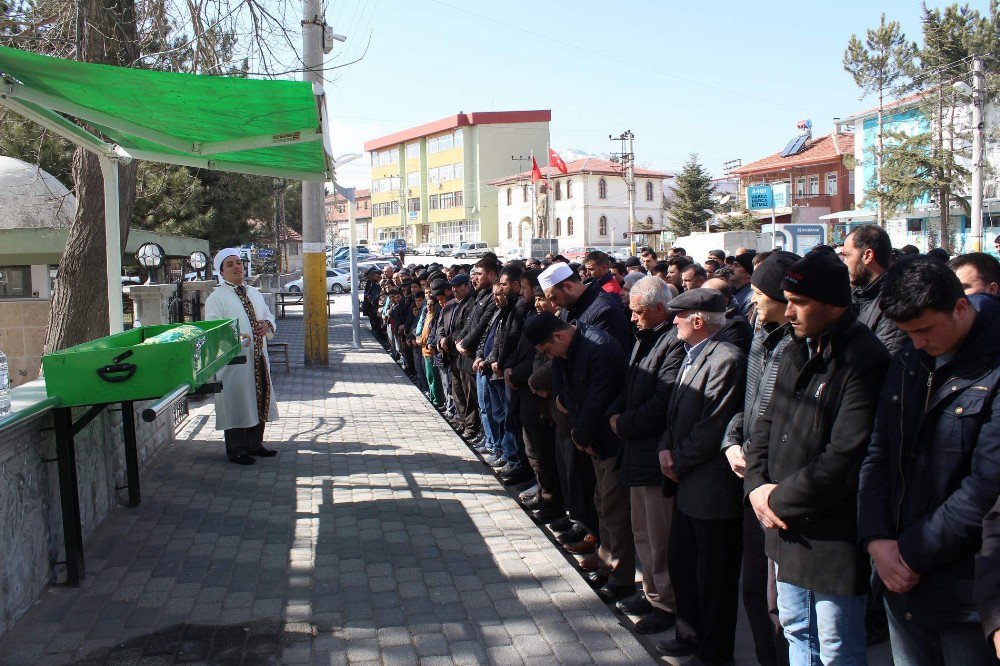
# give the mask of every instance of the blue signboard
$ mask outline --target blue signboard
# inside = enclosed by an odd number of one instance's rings
[[[262,248],[258,250],[258,257],[261,259],[265,259],[273,257],[274,253],[274,250],[269,248]]]
[[[756,210],[771,209],[773,206],[773,195],[772,188],[768,185],[762,185],[758,186],[747,186],[747,208],[750,210]]]

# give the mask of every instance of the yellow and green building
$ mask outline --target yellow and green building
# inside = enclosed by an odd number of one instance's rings
[[[462,113],[365,142],[364,148],[371,156],[371,190],[372,224],[375,241],[380,243],[395,238],[404,238],[408,245],[453,243],[481,241],[495,247],[499,241],[498,211],[495,192],[489,181],[523,170],[511,157],[533,154],[540,164],[546,164],[551,110],[523,111]]]

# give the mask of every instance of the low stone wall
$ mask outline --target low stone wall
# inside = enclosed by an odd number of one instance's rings
[[[9,299],[0,301],[0,349],[8,358],[9,373],[12,386],[19,386],[38,377],[40,372],[42,352],[45,340],[51,301],[38,299]]]
[[[46,586],[57,581],[66,568],[52,563],[64,560],[62,523],[56,462],[42,462],[56,457],[51,412],[0,434],[0,616],[0,638],[4,635],[40,596]],[[125,505],[127,491],[115,489],[125,485],[125,464],[121,414],[105,410],[75,437],[75,442],[81,519],[85,539],[116,505]],[[144,471],[155,454],[174,440],[174,426],[168,413],[152,424],[143,422],[138,413],[149,403],[135,403],[140,469]],[[85,410],[74,408],[74,418]]]

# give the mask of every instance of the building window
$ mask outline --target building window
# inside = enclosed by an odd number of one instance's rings
[[[566,198],[571,200],[572,196],[572,180],[568,178],[566,185]]]
[[[454,163],[454,178],[459,179],[464,178],[464,162]]]
[[[24,266],[0,266],[0,297],[11,298],[28,298],[32,297],[31,267],[26,265]]]
[[[562,233],[562,229],[561,218],[556,218],[555,223],[555,236],[557,237],[561,235]]]
[[[437,210],[440,208],[439,201],[439,195],[435,195],[428,196],[429,202],[429,210]]]
[[[508,206],[512,205],[512,190],[511,188],[507,188],[506,193],[506,203]]]
[[[419,157],[419,142],[413,142],[405,145],[405,158],[408,159]]]
[[[646,201],[654,201],[654,187],[652,181],[647,181],[645,186],[646,196]]]
[[[406,183],[407,187],[419,187],[421,178],[419,171],[414,171],[406,173]]]
[[[528,186],[526,185],[522,187],[522,200],[523,204],[528,202]]]
[[[555,200],[561,200],[562,196],[561,181],[557,180],[555,184]]]
[[[605,179],[601,178],[598,183],[598,195],[599,199],[607,199],[607,183]]]
[[[855,172],[853,169],[848,172],[848,194],[853,195],[855,192]]]
[[[462,207],[464,204],[464,195],[463,191],[456,191],[454,194],[454,207]]]
[[[833,195],[837,194],[837,173],[828,173],[826,177],[826,195]]]
[[[809,195],[819,195],[819,175],[813,175],[809,177]]]
[[[421,201],[419,197],[416,197],[407,199],[407,212],[420,212],[420,205]]]
[[[799,177],[801,178],[796,179],[795,196],[797,197],[801,197],[805,195],[805,178]]]
[[[345,208],[343,204],[338,204],[337,207],[338,213],[343,213],[345,212]]]
[[[390,164],[398,163],[399,159],[399,148],[397,147],[392,149],[376,153],[373,153],[373,166],[384,166]]]
[[[599,217],[598,230],[598,236],[607,236],[607,218],[603,215]]]
[[[574,222],[572,217],[567,217],[567,235],[572,236],[574,232]]]
[[[462,147],[464,140],[464,135],[463,130],[460,128],[455,130],[454,135],[454,147]]]
[[[512,222],[508,222],[507,225],[507,239],[510,240],[513,238],[513,227]]]

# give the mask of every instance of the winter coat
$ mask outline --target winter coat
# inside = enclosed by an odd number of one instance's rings
[[[763,414],[771,400],[782,353],[790,340],[787,326],[771,326],[769,331],[766,324],[755,333],[747,363],[747,375],[746,390],[743,410],[732,418],[728,426],[722,445],[723,450],[735,445],[740,446],[745,454],[748,450],[749,438],[758,417]]]
[[[820,351],[811,356],[806,341],[788,332],[791,340],[783,354],[770,404],[754,425],[747,454],[747,470],[744,485],[745,496],[767,482],[777,484],[768,501],[772,511],[788,525],[788,530],[765,530],[765,551],[778,565],[778,580],[821,593],[841,595],[862,595],[868,590],[869,558],[857,545],[857,494],[859,470],[871,435],[878,395],[889,362],[888,353],[875,335],[849,309],[820,339]]]
[[[711,520],[740,518],[743,514],[739,480],[732,472],[719,447],[729,421],[743,406],[746,358],[734,345],[709,338],[681,381],[687,350],[682,347],[676,382],[665,411],[667,427],[660,439],[657,449],[671,451],[679,483],[665,477],[662,482],[665,495],[676,494],[676,508],[692,518]]]
[[[994,633],[1000,629],[1000,502],[999,500],[987,514],[983,522],[982,547],[976,559],[975,570],[975,597],[983,630],[987,640],[991,641]]]
[[[574,441],[581,446],[592,448],[600,460],[618,456],[619,440],[612,432],[605,416],[606,408],[621,390],[624,377],[624,353],[616,341],[608,334],[599,328],[578,322],[576,331],[570,344],[565,358],[554,358],[552,362],[553,395],[557,397],[569,413],[570,433]]]
[[[504,368],[508,367],[510,361],[516,354],[522,338],[522,331],[525,320],[529,312],[534,313],[533,304],[525,301],[518,296],[512,306],[509,302],[505,313],[500,335],[487,361],[491,363],[496,361],[502,372]]]
[[[631,348],[631,333],[629,325],[629,320],[625,315],[623,306],[620,299],[603,291],[599,285],[590,283],[577,301],[568,308],[567,319],[571,322],[578,322],[604,330],[618,343],[622,350]]]
[[[473,364],[476,352],[490,322],[496,310],[496,305],[492,297],[492,290],[488,288],[477,291],[473,296],[472,302],[468,305],[463,327],[455,335],[456,342],[461,342],[463,348],[470,351],[470,356],[460,355],[460,367],[469,374],[473,374]]]
[[[246,364],[228,365],[219,370],[217,375],[222,384],[222,392],[215,395],[216,429],[249,428],[260,424],[252,346],[248,346],[242,350],[247,359]],[[253,335],[253,328],[242,302],[232,286],[224,283],[216,287],[205,301],[205,320],[235,319],[239,321],[240,334]],[[251,286],[246,286],[246,293],[253,307],[256,319],[271,323],[272,331],[276,331],[276,321],[259,290]],[[276,421],[278,417],[277,403],[273,382],[271,382],[268,421]],[[266,338],[263,345],[264,367],[270,382],[270,369]]]
[[[858,320],[872,330],[885,346],[891,356],[901,349],[908,339],[906,334],[900,330],[894,322],[883,316],[878,302],[885,284],[885,272],[864,287],[857,288],[853,292],[853,298],[858,314]]]
[[[618,414],[617,433],[622,442],[620,481],[625,487],[660,486],[663,478],[658,459],[658,444],[667,425],[665,415],[680,365],[684,358],[684,343],[678,339],[676,330],[668,320],[652,329],[638,331],[626,370],[624,387],[608,411],[608,415]]]
[[[969,299],[978,310],[973,327],[951,360],[935,370],[935,359],[908,342],[894,358],[881,393],[873,437],[861,471],[858,514],[858,538],[863,547],[874,539],[896,539],[904,561],[921,577],[917,585],[904,595],[885,591],[917,621],[929,625],[979,621],[974,598],[974,558],[981,545],[982,522],[1000,492],[1000,338],[996,335],[1000,319],[1000,302],[994,297],[976,294]]]
[[[745,355],[749,353],[754,334],[753,329],[744,315],[739,312],[738,308],[734,307],[727,311],[725,322],[721,329],[713,335],[713,340],[728,342],[734,345]]]

